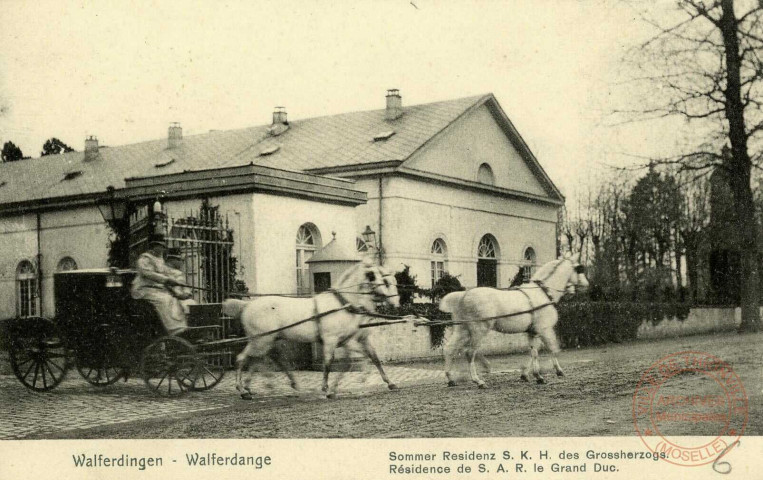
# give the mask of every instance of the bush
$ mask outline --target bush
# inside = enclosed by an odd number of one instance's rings
[[[453,276],[446,272],[435,284],[432,289],[420,289],[421,294],[429,297],[433,304],[439,304],[439,301],[447,294],[457,291],[462,291],[466,289],[461,284],[457,276]]]
[[[412,304],[414,295],[420,292],[420,290],[416,284],[416,276],[410,274],[410,265],[404,265],[404,270],[395,273],[395,277],[401,305],[405,305]]]

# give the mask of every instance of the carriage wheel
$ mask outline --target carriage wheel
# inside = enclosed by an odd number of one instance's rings
[[[90,384],[99,387],[104,387],[112,384],[125,377],[128,371],[122,367],[102,365],[93,367],[87,366],[81,366],[77,364],[77,369],[81,376]]]
[[[56,387],[64,378],[68,370],[67,354],[65,345],[55,325],[49,319],[37,318],[34,325],[20,333],[16,331],[12,339],[9,352],[11,366],[15,376],[28,388],[35,391],[47,391]]]
[[[148,388],[156,395],[166,397],[177,397],[187,393],[189,383],[193,384],[191,376],[199,360],[192,345],[185,340],[177,337],[162,337],[149,345],[144,349],[140,365],[141,374]]]
[[[201,391],[210,389],[216,386],[222,379],[226,370],[223,364],[223,355],[219,353],[202,353],[198,355],[198,360],[189,375],[184,381],[184,386],[189,389],[195,391]]]

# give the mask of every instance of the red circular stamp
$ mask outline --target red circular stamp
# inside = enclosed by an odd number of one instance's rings
[[[743,384],[729,364],[714,356],[703,352],[685,351],[666,356],[651,365],[641,377],[633,397],[633,418],[636,431],[646,446],[663,460],[680,466],[698,466],[714,462],[736,441],[743,435],[748,419],[748,398]]]

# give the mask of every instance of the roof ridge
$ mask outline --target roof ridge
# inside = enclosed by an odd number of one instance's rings
[[[189,135],[184,133],[182,138],[184,139],[217,133],[229,133],[266,128],[271,124],[263,123],[264,124],[252,125],[243,127],[226,129],[215,129],[205,132],[193,133]],[[491,92],[486,94],[474,95],[430,102],[403,106],[403,110],[440,104],[453,103],[470,99],[480,99],[492,95]],[[288,121],[291,123],[299,123],[307,121],[349,115],[384,111],[385,107],[380,109],[359,110],[335,113],[336,114],[323,115],[301,118]],[[100,148],[118,148],[155,142],[166,140],[166,136],[157,138],[136,141],[128,143],[112,145],[100,145]],[[66,156],[76,154],[81,154],[84,152],[75,150],[75,151],[62,154],[55,156]],[[38,160],[44,157],[39,156],[26,159],[19,161]],[[15,162],[6,162],[1,165],[7,163],[17,163]]]

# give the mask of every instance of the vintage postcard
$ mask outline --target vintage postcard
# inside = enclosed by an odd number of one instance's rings
[[[759,478],[763,428],[761,332],[763,105],[763,6],[758,0],[597,0],[236,2],[24,2],[7,0],[0,10],[0,478],[423,478]]]

